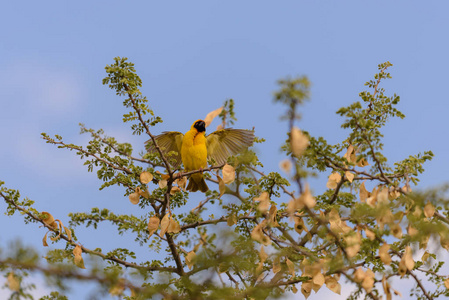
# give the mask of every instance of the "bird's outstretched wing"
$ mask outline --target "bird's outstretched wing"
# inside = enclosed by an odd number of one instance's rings
[[[161,151],[175,169],[181,165],[181,150],[182,140],[184,135],[180,132],[172,131],[168,131],[156,136],[155,135],[156,144],[160,147]],[[154,144],[151,139],[146,142],[146,148],[149,153],[156,153],[158,152]]]
[[[254,132],[250,130],[238,129],[233,129],[228,129],[218,130],[210,134],[206,137],[207,141],[206,143],[207,147],[207,151],[208,157],[214,159],[217,164],[221,164],[226,163],[228,157],[236,154],[242,151],[252,145],[254,141]]]

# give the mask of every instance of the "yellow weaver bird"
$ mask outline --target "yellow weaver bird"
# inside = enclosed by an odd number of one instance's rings
[[[228,157],[240,152],[253,144],[254,138],[254,132],[250,130],[236,129],[223,129],[215,131],[207,136],[205,135],[206,125],[203,120],[197,120],[192,125],[189,131],[184,134],[175,131],[165,132],[155,137],[156,142],[163,154],[170,161],[172,166],[176,169],[183,163],[186,172],[203,169],[207,167],[207,158],[212,159],[219,165],[226,163]],[[195,192],[199,190],[203,192],[208,191],[208,187],[205,181],[202,173],[196,173],[191,175],[187,188],[188,191]],[[153,153],[157,152],[155,145],[150,139],[146,144],[148,153]]]

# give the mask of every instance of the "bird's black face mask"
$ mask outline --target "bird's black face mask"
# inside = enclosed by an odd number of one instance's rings
[[[198,132],[205,132],[205,122],[201,120],[199,121],[198,121],[194,124],[194,128],[197,129]]]

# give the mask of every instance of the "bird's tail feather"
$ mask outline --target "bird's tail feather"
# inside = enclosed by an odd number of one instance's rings
[[[209,189],[206,183],[202,174],[193,174],[189,180],[189,182],[187,188],[186,188],[188,191],[195,192],[199,190],[204,193],[208,191]]]

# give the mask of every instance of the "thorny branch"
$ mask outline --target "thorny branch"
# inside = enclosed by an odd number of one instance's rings
[[[177,270],[171,267],[149,267],[143,266],[125,261],[114,257],[106,256],[105,254],[91,250],[81,245],[80,244],[81,249],[86,253],[100,257],[105,260],[108,260],[117,263],[126,267],[148,271],[163,271],[176,272]],[[55,233],[59,234],[59,231],[48,225],[44,221],[34,214],[29,211],[18,205],[11,199],[0,191],[0,196],[8,203],[12,205],[17,209],[27,215],[35,221],[42,224],[46,228]],[[73,241],[67,236],[61,233],[60,237],[66,241],[66,242],[74,247],[79,245]]]
[[[362,285],[349,273],[360,267],[369,268],[371,261],[348,257],[342,236],[328,227],[328,213],[346,199],[340,194],[347,180],[343,177],[323,205],[323,211],[313,210],[307,206],[296,210],[296,217],[306,220],[311,228],[305,233],[300,233],[299,238],[295,238],[291,235],[292,227],[266,227],[261,230],[273,242],[272,247],[287,258],[293,252],[297,262],[306,259],[312,261],[320,261],[341,252],[345,257],[343,265],[322,271],[324,276],[341,274],[362,289]],[[278,277],[280,273],[274,276],[271,281],[265,282],[265,278],[271,278],[265,264],[262,276],[258,277],[247,270],[240,271],[239,266],[232,266],[224,272],[228,276],[223,280],[215,261],[195,265],[191,271],[185,271],[181,256],[189,253],[181,247],[189,247],[192,241],[179,239],[176,234],[167,233],[158,237],[167,243],[169,254],[165,263],[174,260],[174,267],[153,266],[149,267],[136,264],[81,247],[83,252],[98,256],[113,263],[147,272],[167,272],[180,275],[171,280],[165,289],[159,293],[165,297],[174,299],[179,296],[170,294],[168,286],[191,280],[190,276],[206,270],[208,275],[215,274],[210,270],[215,270],[224,288],[235,286],[235,295],[250,298],[251,294],[261,289],[272,289],[276,287],[290,286],[298,283],[311,282],[307,276]],[[122,151],[114,144],[96,133],[86,129],[95,139],[99,140],[120,155],[127,157],[130,162],[139,162],[166,169],[169,176],[164,196],[157,199],[159,207],[152,201],[151,205],[160,220],[168,211],[171,216],[170,192],[175,181],[183,176],[189,176],[196,173],[212,171],[223,167],[223,165],[183,173],[173,170],[162,152],[150,130],[149,125],[143,118],[138,99],[134,97],[135,93],[127,84],[123,84],[139,121],[146,133],[151,139],[163,162],[163,165],[157,165],[147,160],[134,157]],[[227,187],[226,194],[239,200],[241,207],[245,206],[245,214],[231,220],[237,222],[235,229],[242,236],[251,237],[251,228],[268,218],[268,214],[258,211],[251,199],[261,186],[259,176],[267,176],[255,167],[249,166],[247,168],[253,177],[244,178],[252,183],[254,189],[247,183],[245,191],[240,187],[246,184],[237,173],[236,184]],[[353,180],[370,180],[389,185],[408,174],[388,174],[375,151],[377,141],[364,134],[362,143],[366,144],[369,156],[373,159],[377,169],[373,167],[373,174],[340,164],[338,159],[334,160],[316,150],[317,157],[327,168],[344,172],[348,171],[356,175]],[[88,157],[94,157],[96,161],[127,175],[139,176],[129,169],[104,158],[100,149],[96,149],[99,154],[89,152],[79,147],[43,137],[49,142],[62,147],[79,151]],[[179,230],[185,237],[191,229],[196,229],[201,235],[206,226],[230,221],[230,217],[224,216],[218,218],[211,216],[208,220],[188,221]],[[0,196],[8,203],[51,231],[58,234],[58,230],[47,225],[39,216],[19,205],[12,199],[0,192]],[[296,199],[295,192],[288,189],[286,185],[276,183],[267,188],[271,196],[278,193],[274,188],[281,188],[282,192],[291,199]],[[206,199],[198,204],[191,212],[198,212],[193,220],[197,220],[204,207],[214,199],[214,194],[207,194]],[[59,273],[64,276],[109,283],[102,278],[89,275],[78,277],[77,273]],[[140,233],[147,234],[146,229],[142,229],[142,223],[138,224],[123,220],[109,219],[113,222],[135,228],[139,227]],[[297,184],[300,197],[303,193],[303,179],[297,171],[291,179]],[[417,276],[409,270],[426,299],[433,299]],[[296,114],[296,103],[289,112],[289,129],[291,134]],[[372,84],[374,89],[373,99],[381,91],[378,87],[383,77],[379,76]],[[282,210],[273,216],[281,221],[290,216],[286,210]],[[365,119],[376,107],[376,101],[370,101],[365,112]],[[449,225],[449,219],[437,210],[434,216]],[[72,246],[77,246],[68,236],[61,233],[60,237]],[[58,274],[58,270],[36,267],[41,272]],[[365,288],[368,297],[378,299],[377,289],[373,292]],[[369,225],[353,224],[356,229],[360,232]],[[417,268],[416,270],[444,278],[434,272]],[[209,286],[213,279],[208,277],[203,286]],[[351,222],[351,216],[347,218],[343,217],[339,219]],[[245,287],[246,291],[238,287],[240,281]],[[188,295],[193,297],[195,291],[186,291]],[[367,132],[360,125],[356,124],[357,129]],[[376,232],[376,238],[382,243],[386,242],[380,238]],[[297,158],[292,156],[291,160],[295,165]],[[130,283],[129,288],[140,290]],[[388,67],[383,67],[380,71],[381,75]],[[0,265],[9,263],[1,260]],[[377,255],[374,260],[380,259]],[[402,195],[407,194],[401,190]],[[29,268],[24,265],[20,267]]]

